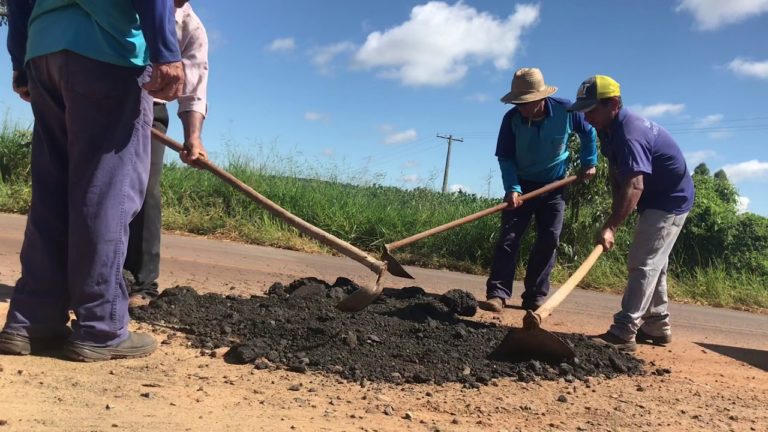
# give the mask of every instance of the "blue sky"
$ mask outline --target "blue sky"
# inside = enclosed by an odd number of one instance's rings
[[[608,74],[621,83],[625,105],[650,117],[672,132],[692,166],[705,161],[713,171],[724,168],[739,189],[745,209],[768,217],[768,110],[764,104],[768,94],[768,0],[733,0],[559,1],[525,2],[476,0],[460,2],[299,0],[220,3],[209,0],[192,0],[192,4],[208,28],[211,43],[208,117],[203,138],[215,161],[221,160],[232,150],[260,159],[268,149],[312,165],[308,170],[328,168],[337,175],[371,179],[403,187],[441,187],[446,143],[435,134],[451,134],[464,140],[453,147],[449,184],[478,194],[499,197],[503,194],[497,163],[493,155],[500,121],[507,108],[498,99],[508,91],[513,71],[520,67],[541,67],[548,84],[560,87],[556,96],[572,99],[581,80],[593,74]],[[10,91],[10,63],[7,56],[0,56],[0,99],[0,108],[8,117],[23,124],[31,123],[31,110]],[[175,121],[168,134],[180,139],[182,127]]]

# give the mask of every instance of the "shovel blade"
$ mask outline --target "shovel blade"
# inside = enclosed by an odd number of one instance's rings
[[[378,298],[383,290],[383,286],[381,283],[381,274],[379,274],[374,286],[361,285],[359,289],[348,295],[336,304],[336,308],[344,312],[358,312],[364,309]]]
[[[382,254],[382,259],[387,265],[387,271],[391,274],[395,276],[403,278],[414,279],[414,277],[404,269],[404,267],[391,255],[389,250],[385,244]]]
[[[575,354],[571,347],[555,335],[537,326],[527,328],[512,328],[497,347],[492,354],[493,357],[501,360],[526,360],[531,359],[560,361],[566,359],[571,359],[575,357]]]

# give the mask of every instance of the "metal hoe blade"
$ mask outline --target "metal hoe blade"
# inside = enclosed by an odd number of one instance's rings
[[[525,315],[523,328],[512,328],[492,354],[493,357],[504,359],[540,359],[545,360],[550,359],[558,361],[575,357],[575,354],[571,347],[551,332],[545,330],[540,327],[540,320],[530,309]]]
[[[385,270],[385,268],[377,277],[376,282],[373,288],[367,286],[363,286],[354,292],[348,295],[337,303],[336,308],[344,312],[358,312],[364,309],[378,298],[383,290],[383,286],[381,283],[382,276]]]
[[[404,269],[404,268],[391,254],[388,246],[384,245],[381,258],[387,265],[387,271],[391,274],[395,276],[403,278],[414,279],[414,277]]]

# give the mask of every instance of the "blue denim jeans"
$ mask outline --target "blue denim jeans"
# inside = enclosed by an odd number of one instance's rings
[[[486,294],[488,298],[497,297],[507,300],[511,295],[523,236],[532,219],[535,215],[536,239],[530,253],[524,282],[525,290],[522,294],[523,303],[540,305],[549,292],[550,286],[549,278],[555,262],[565,211],[564,188],[560,188],[534,199],[526,201],[522,206],[516,209],[503,211],[501,217],[501,227],[498,241],[496,245],[489,278],[486,284]],[[531,192],[547,184],[521,180],[521,186],[524,193]]]
[[[144,198],[150,163],[150,126],[152,122],[152,98],[139,86],[147,77],[150,69],[122,67],[93,60],[69,51],[61,51],[31,59],[27,64],[32,108],[35,118],[31,157],[32,199],[20,258],[22,274],[13,292],[5,327],[7,331],[31,336],[50,335],[68,324],[70,308],[78,319],[72,323],[74,341],[102,345],[115,345],[128,337],[128,296],[122,273],[127,243],[129,223],[138,211]]]

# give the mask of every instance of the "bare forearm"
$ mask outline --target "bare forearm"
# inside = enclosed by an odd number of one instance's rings
[[[612,212],[605,224],[605,227],[610,228],[615,231],[629,216],[635,209],[643,191],[643,177],[642,173],[636,173],[621,182],[616,181],[612,181],[613,199]]]
[[[200,139],[204,120],[204,116],[200,113],[196,111],[185,111],[179,114],[183,126],[185,141],[188,141],[192,139]]]

